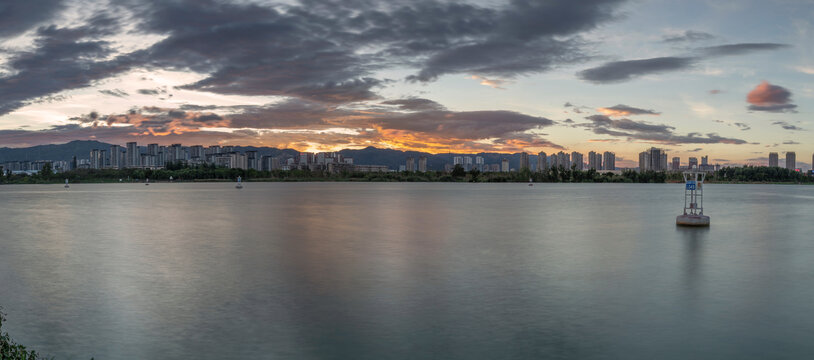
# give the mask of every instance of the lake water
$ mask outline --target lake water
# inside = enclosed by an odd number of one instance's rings
[[[430,183],[249,183],[240,191],[230,183],[141,185],[139,184],[76,185],[0,186],[0,303],[9,318],[3,327],[17,342],[61,359],[370,359],[687,359],[698,358],[765,359],[809,359],[814,353],[814,186],[742,185],[706,185],[705,211],[713,219],[710,229],[681,229],[674,225],[683,205],[683,184],[452,184]]]

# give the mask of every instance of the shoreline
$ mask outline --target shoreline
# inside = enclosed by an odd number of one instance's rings
[[[375,179],[272,179],[260,178],[262,179],[243,179],[243,183],[359,183],[474,183],[486,184],[489,183],[499,183],[526,184],[526,181],[466,181],[465,179],[450,181],[407,181]],[[565,182],[535,181],[534,184],[683,184],[683,181],[647,182]],[[814,185],[814,183],[788,182],[742,182],[738,181],[734,182],[706,181],[705,184],[758,185]],[[161,181],[150,181],[149,184],[172,184],[177,183],[181,184],[196,183],[236,183],[236,180],[216,179],[193,179],[195,180]],[[82,182],[72,182],[68,185],[105,184],[147,184],[142,181],[86,181]],[[0,183],[0,186],[11,185],[63,185],[64,182],[55,181],[53,182],[38,182],[26,183],[22,182],[8,183]]]

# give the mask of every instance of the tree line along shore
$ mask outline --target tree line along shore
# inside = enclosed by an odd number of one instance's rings
[[[239,176],[245,181],[284,182],[313,181],[404,182],[527,182],[594,183],[654,183],[683,182],[682,172],[662,171],[646,171],[624,170],[620,173],[603,172],[592,169],[586,170],[568,169],[560,167],[550,168],[540,172],[524,169],[514,172],[480,172],[475,169],[466,172],[459,164],[450,172],[437,171],[419,172],[331,172],[300,170],[278,170],[266,171],[235,169],[208,165],[194,166],[176,165],[161,169],[81,169],[55,173],[47,165],[37,174],[15,174],[6,170],[0,177],[0,184],[48,184],[63,183],[66,179],[71,183],[98,183],[143,182],[148,180],[154,182],[218,182],[235,181]],[[707,174],[706,183],[814,183],[814,177],[785,168],[760,166],[748,166],[744,167],[727,167]]]

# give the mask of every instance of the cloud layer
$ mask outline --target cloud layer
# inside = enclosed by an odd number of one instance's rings
[[[75,124],[38,131],[16,130],[0,130],[0,143],[22,146],[38,143],[63,142],[76,139],[92,139],[122,143],[129,139],[166,144],[177,142],[189,144],[197,143],[262,144],[280,147],[321,147],[328,151],[333,147],[363,147],[372,145],[435,152],[443,152],[452,150],[516,152],[543,149],[563,149],[563,147],[544,138],[538,131],[555,123],[551,120],[510,111],[450,111],[429,99],[412,98],[383,102],[375,111],[343,108],[321,102],[305,100],[292,100],[260,106],[243,106],[208,109],[231,113],[222,115],[213,112],[147,107],[120,114],[101,115],[94,113],[71,119]]]
[[[699,62],[722,56],[744,55],[756,52],[776,50],[790,47],[786,44],[770,43],[739,43],[699,48],[689,55],[657,57],[653,58],[610,62],[578,72],[577,76],[583,80],[598,84],[625,82],[642,76],[690,69]]]
[[[673,126],[661,124],[653,124],[641,121],[636,121],[629,119],[620,119],[616,120],[604,115],[592,115],[585,118],[592,122],[580,124],[578,126],[584,127],[596,134],[625,138],[629,141],[639,141],[647,143],[652,143],[668,145],[693,144],[713,144],[717,143],[738,145],[747,143],[747,141],[741,139],[722,137],[715,133],[702,134],[694,132],[684,135],[676,134]]]
[[[746,100],[750,104],[748,108],[751,111],[778,112],[795,112],[797,105],[791,104],[791,92],[783,87],[777,85],[773,85],[766,81],[763,81],[747,94]]]

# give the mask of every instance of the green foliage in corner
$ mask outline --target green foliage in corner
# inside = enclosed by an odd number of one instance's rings
[[[36,352],[27,350],[25,346],[16,343],[10,338],[9,334],[2,331],[2,325],[5,320],[5,314],[0,311],[0,360],[32,360],[45,359]]]

